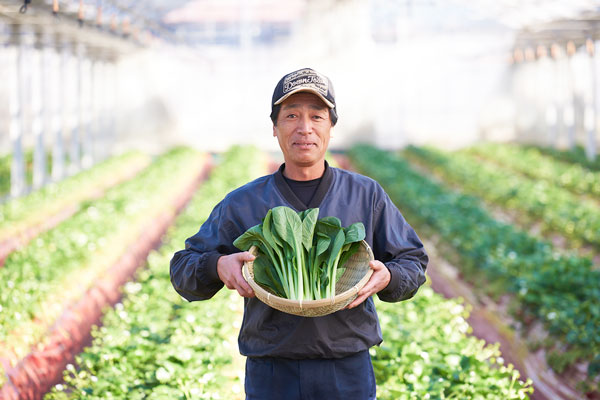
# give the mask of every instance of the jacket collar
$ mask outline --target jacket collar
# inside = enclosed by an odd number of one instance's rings
[[[315,194],[308,205],[305,205],[294,193],[286,181],[283,175],[283,172],[285,168],[285,164],[284,162],[274,174],[275,183],[278,189],[288,202],[298,211],[303,211],[310,208],[318,208],[329,189],[333,181],[333,172],[326,160],[325,162],[325,169],[320,183],[316,190]]]

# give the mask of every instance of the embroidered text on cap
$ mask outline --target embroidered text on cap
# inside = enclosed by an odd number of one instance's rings
[[[283,95],[293,90],[298,86],[309,87],[316,89],[322,96],[326,97],[328,92],[328,86],[327,79],[321,76],[311,69],[303,69],[290,74],[285,77],[283,84]]]

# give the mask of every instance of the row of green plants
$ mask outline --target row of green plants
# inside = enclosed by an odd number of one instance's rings
[[[528,176],[534,179],[543,179],[578,194],[600,195],[600,172],[590,170],[579,164],[570,163],[557,160],[544,154],[537,148],[520,146],[513,144],[486,143],[468,148],[462,151],[466,154],[471,154],[499,164],[503,167]]]
[[[433,399],[526,399],[534,391],[530,380],[523,382],[518,371],[510,364],[506,365],[496,344],[490,345],[471,335],[471,328],[467,322],[469,312],[458,299],[446,299],[432,290],[429,286],[424,286],[412,300],[399,303],[376,302],[384,339],[383,345],[371,349],[378,388],[378,399],[386,400]]]
[[[64,373],[64,383],[54,387],[45,399],[87,398],[92,399],[232,399],[243,397],[243,364],[236,369],[237,337],[244,302],[235,291],[222,290],[209,301],[189,303],[181,298],[171,286],[169,274],[169,261],[175,251],[181,249],[186,238],[197,231],[214,206],[229,191],[266,172],[266,161],[258,150],[251,147],[235,147],[228,151],[221,162],[213,170],[210,177],[199,189],[185,210],[178,217],[163,242],[163,246],[148,257],[147,267],[139,272],[136,281],[125,284],[123,301],[104,315],[102,327],[93,330],[93,344],[77,357],[77,369],[71,365]]]
[[[548,336],[536,345],[545,346],[548,351],[548,362],[558,373],[577,362],[587,363],[588,378],[580,384],[582,390],[599,390],[598,385],[594,381],[600,373],[600,310],[597,303],[600,296],[600,270],[593,269],[590,259],[557,253],[550,243],[530,235],[512,225],[495,220],[485,209],[479,199],[452,190],[419,173],[406,161],[396,155],[367,146],[360,146],[352,149],[350,156],[356,167],[379,181],[414,224],[418,224],[420,231],[436,237],[448,247],[448,255],[454,255],[454,262],[461,268],[462,276],[483,292],[496,298],[510,293],[511,303],[510,311],[526,328],[536,321],[542,323]]]
[[[97,277],[116,262],[151,224],[154,216],[172,209],[174,200],[197,176],[205,160],[205,156],[188,148],[177,148],[163,154],[137,176],[108,190],[102,198],[85,203],[77,214],[31,241],[28,245],[10,254],[0,272],[0,355],[14,362],[23,357],[30,351],[30,347],[41,340],[48,329],[70,303],[77,300],[95,281]]]
[[[543,232],[557,232],[575,244],[586,243],[600,246],[600,207],[597,201],[582,198],[547,181],[531,179],[489,163],[482,162],[472,156],[461,153],[449,153],[430,147],[420,147],[410,146],[402,153],[411,160],[425,167],[447,182],[460,186],[461,190],[509,210],[519,210],[521,219],[527,224],[540,223]]]
[[[71,365],[65,373],[65,382],[55,387],[45,399],[60,400],[75,398],[106,399],[116,398],[223,399],[243,398],[240,366],[235,361],[235,338],[241,311],[241,300],[235,292],[223,290],[209,301],[188,303],[175,294],[169,280],[168,261],[190,233],[196,231],[213,207],[229,189],[248,181],[242,177],[237,181],[231,177],[257,165],[245,150],[243,154],[230,155],[201,188],[168,236],[163,247],[149,257],[148,268],[140,272],[137,282],[126,285],[123,303],[107,313],[100,328],[95,330],[93,345],[77,358],[77,367]],[[378,387],[378,399],[460,398],[525,399],[532,390],[530,382],[520,382],[518,372],[510,366],[504,366],[496,346],[486,346],[484,342],[469,336],[470,329],[466,321],[467,312],[457,300],[447,301],[425,286],[414,300],[398,304],[377,303],[385,339],[383,346],[372,349]]]
[[[40,189],[22,197],[12,199],[0,205],[0,241],[17,236],[26,229],[37,225],[68,207],[78,206],[81,202],[95,195],[99,192],[117,183],[119,177],[124,177],[148,165],[151,157],[138,152],[129,152],[121,155],[112,157],[88,169],[61,181],[49,184]]]
[[[8,195],[10,193],[11,185],[11,172],[13,157],[11,152],[0,156],[0,197]],[[27,186],[31,187],[33,183],[34,157],[34,150],[30,148],[25,150],[23,154],[24,157],[25,182]],[[46,151],[45,154],[46,157],[45,162],[45,173],[48,178],[52,172],[53,164],[53,155],[51,151]],[[64,156],[63,162],[68,165],[70,161],[70,154],[67,152]]]
[[[588,160],[585,149],[581,146],[577,146],[572,149],[563,150],[545,146],[528,146],[536,149],[542,153],[552,157],[557,160],[580,165],[588,169],[596,171],[600,171],[600,156],[597,154],[594,160]]]

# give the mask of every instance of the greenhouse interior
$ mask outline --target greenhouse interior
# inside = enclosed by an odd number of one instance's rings
[[[600,0],[0,0],[0,399],[335,399],[325,389],[329,375],[313,381],[277,374],[259,377],[251,362],[293,360],[299,367],[314,362],[342,365],[350,353],[366,354],[371,374],[340,378],[348,400],[367,400],[351,385],[365,385],[373,374],[377,399],[600,399]],[[269,351],[249,347],[250,334],[270,343]],[[299,386],[297,398],[269,388]],[[243,235],[252,235],[252,247],[238,244]],[[252,396],[260,382],[268,397]],[[295,356],[289,357],[280,348],[295,348]]]

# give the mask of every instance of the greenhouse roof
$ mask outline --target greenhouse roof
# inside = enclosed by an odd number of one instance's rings
[[[118,38],[134,39],[138,44],[145,45],[157,40],[169,43],[192,45],[205,43],[239,45],[239,40],[229,40],[246,32],[256,32],[254,40],[269,44],[282,37],[288,36],[292,26],[309,15],[314,15],[349,2],[349,0],[292,0],[284,2],[276,0],[151,0],[145,1],[121,0],[20,0],[16,1],[0,1],[0,16],[12,23],[35,23],[49,27],[56,26],[60,22],[73,22],[82,27],[92,28],[92,34],[108,33]],[[575,30],[588,37],[596,37],[600,8],[599,0],[363,0],[367,10],[371,14],[372,26],[394,31],[400,25],[407,25],[420,34],[437,34],[449,31],[469,31],[482,28],[508,30],[525,32],[525,37],[560,39],[561,34]]]

